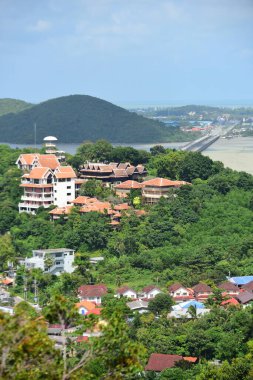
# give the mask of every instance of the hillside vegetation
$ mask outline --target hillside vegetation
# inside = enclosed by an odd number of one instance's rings
[[[2,98],[4,99],[0,99],[0,116],[11,113],[17,113],[29,108],[30,108],[34,105],[21,100],[6,98]]]
[[[143,143],[179,141],[184,141],[190,137],[174,127],[167,127],[160,122],[148,119],[103,100],[94,97],[83,95],[73,95],[49,100],[15,114],[8,114],[0,117],[0,132],[2,141],[13,143],[30,143],[34,141],[33,132],[33,124],[37,123],[37,138],[40,142],[46,135],[56,135],[61,142],[70,143],[80,143],[85,140],[95,141],[99,139],[106,139],[111,142],[118,143]]]

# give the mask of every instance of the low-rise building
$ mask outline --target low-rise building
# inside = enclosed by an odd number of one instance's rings
[[[142,165],[134,166],[127,162],[125,163],[116,163],[112,162],[108,164],[104,163],[96,163],[90,162],[85,164],[80,167],[80,172],[81,178],[86,179],[97,179],[109,185],[111,183],[120,183],[127,180],[131,179],[136,180],[145,177],[147,174],[146,168]]]
[[[33,250],[33,257],[25,259],[24,264],[27,269],[40,268],[46,273],[55,274],[53,275],[58,275],[64,272],[71,273],[75,270],[74,263],[74,250],[65,248],[60,248],[58,249],[49,249]]]
[[[114,186],[116,193],[117,196],[121,198],[125,198],[126,197],[130,194],[131,190],[137,190],[142,189],[142,184],[136,181],[132,180],[128,180],[126,181],[121,183]]]
[[[139,299],[138,300],[130,301],[132,302],[127,302],[127,306],[134,312],[138,312],[138,313],[142,314],[149,311],[148,308],[148,306],[149,302]]]
[[[185,361],[193,363],[197,363],[198,359],[197,357],[184,357],[180,355],[163,354],[157,353],[152,353],[149,358],[148,364],[146,365],[145,370],[146,371],[162,372],[163,371],[169,368],[171,368],[175,366],[177,362],[181,361]]]
[[[194,295],[196,299],[196,300],[201,301],[205,301],[207,300],[209,296],[213,294],[212,288],[206,284],[204,283],[199,283],[193,287]]]
[[[141,298],[143,298],[149,300],[155,298],[157,294],[158,294],[162,293],[161,289],[158,287],[154,285],[148,285],[142,289],[142,293]]]
[[[78,310],[78,313],[82,315],[87,315],[88,313],[96,308],[96,304],[86,300],[84,300],[77,303],[76,302],[75,306]]]
[[[102,300],[102,297],[107,294],[107,286],[103,284],[98,284],[94,285],[84,285],[78,288],[78,296],[81,301],[84,300],[91,301],[97,304],[101,304]]]
[[[168,198],[169,194],[172,189],[176,189],[184,185],[188,184],[190,184],[184,181],[174,181],[163,178],[155,178],[150,180],[142,182],[142,195],[143,199],[146,204],[154,204],[158,202],[161,197]]]
[[[226,281],[217,286],[219,287],[218,288],[222,290],[222,295],[225,296],[233,297],[238,295],[240,293],[240,289],[234,284],[229,281]]]
[[[137,298],[137,293],[132,289],[127,286],[123,286],[119,288],[118,289],[116,292],[116,296],[117,298],[124,297],[135,299]]]
[[[194,299],[194,296],[193,291],[191,288],[187,288],[182,285],[179,283],[174,283],[168,288],[170,296],[171,296],[176,303],[183,302]]]

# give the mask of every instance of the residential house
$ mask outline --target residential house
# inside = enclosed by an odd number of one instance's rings
[[[218,288],[222,290],[222,295],[225,296],[233,297],[237,296],[240,292],[240,289],[236,285],[229,281],[226,281],[217,286],[219,287]]]
[[[187,288],[182,285],[179,283],[174,283],[168,288],[170,296],[171,296],[176,303],[181,302],[187,301],[195,298],[194,297],[193,291],[191,288]]]
[[[74,206],[69,205],[67,206],[61,207],[57,207],[49,212],[50,216],[51,216],[52,220],[56,220],[61,218],[62,216],[65,219],[67,219],[69,214],[70,214],[73,207]]]
[[[75,304],[75,306],[78,310],[79,314],[83,315],[87,315],[88,313],[89,312],[95,309],[96,307],[95,303],[89,302],[91,301],[84,300]]]
[[[143,298],[149,300],[155,298],[157,294],[158,294],[162,293],[161,289],[158,287],[154,285],[148,285],[142,289],[142,293],[141,298]]]
[[[78,298],[79,296],[80,300],[84,300],[91,301],[97,304],[101,304],[102,300],[102,297],[107,294],[107,286],[103,284],[98,284],[96,285],[84,285],[78,288]]]
[[[57,249],[47,249],[35,250],[31,253],[33,253],[33,257],[25,259],[24,264],[27,269],[40,268],[46,273],[57,275],[61,274],[63,272],[71,273],[75,270],[74,263],[74,257],[75,251],[71,249],[63,248]]]
[[[190,184],[184,181],[174,181],[163,178],[155,178],[150,180],[142,182],[142,195],[143,199],[146,204],[153,204],[158,203],[158,202],[161,197],[168,198],[169,194],[170,193],[172,189],[176,189],[184,185],[188,184]]]
[[[252,304],[253,302],[253,293],[246,290],[247,291],[242,292],[238,295],[237,296],[236,298],[239,302],[241,304],[244,306],[249,305],[247,304]]]
[[[127,302],[127,306],[134,312],[138,312],[138,313],[142,314],[149,311],[148,308],[148,302],[140,299],[136,300],[130,302]]]
[[[198,359],[197,357],[184,357],[180,355],[161,354],[157,353],[152,353],[149,358],[148,364],[145,367],[145,371],[149,371],[160,372],[164,371],[166,369],[171,368],[175,366],[177,362],[185,360],[186,361],[193,363],[197,363]]]
[[[142,184],[136,181],[132,180],[128,180],[126,181],[121,183],[114,186],[116,193],[117,196],[121,198],[125,198],[126,197],[130,194],[131,190],[137,190],[142,189]]]
[[[199,283],[193,287],[194,295],[196,299],[196,300],[201,301],[205,301],[207,300],[209,296],[213,294],[211,287],[204,283]]]
[[[253,281],[251,281],[241,287],[241,290],[251,292],[253,292]]]
[[[38,167],[47,167],[51,169],[51,170],[55,170],[60,164],[60,163],[57,157],[53,154],[43,154],[33,153],[31,154],[21,154],[17,160],[15,164],[19,167],[18,168],[24,171],[31,171],[33,168]]]
[[[127,286],[123,286],[119,288],[116,292],[116,297],[118,298],[125,297],[135,299],[137,298],[137,293],[132,289]]]
[[[238,286],[239,288],[247,284],[252,281],[253,281],[253,276],[251,275],[249,276],[240,276],[227,278],[229,279],[227,280]]]

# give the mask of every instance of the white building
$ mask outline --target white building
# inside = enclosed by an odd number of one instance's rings
[[[27,269],[40,268],[46,273],[55,274],[53,275],[58,275],[63,272],[72,273],[74,270],[74,250],[65,248],[58,248],[60,249],[55,249],[33,250],[33,257],[25,259],[24,264]]]
[[[24,193],[21,197],[21,201],[19,204],[19,212],[25,212],[35,214],[38,208],[41,207],[47,208],[54,203],[53,182],[53,174],[52,170],[47,167],[34,167],[29,174],[23,174],[21,184],[20,186],[24,188]]]
[[[158,287],[153,285],[149,285],[149,286],[144,287],[142,291],[142,297],[140,298],[148,299],[152,299],[156,297],[156,295],[162,293],[161,289]]]
[[[71,204],[71,202],[75,197],[75,186],[76,174],[71,166],[57,166],[54,171],[47,167],[34,167],[30,173],[26,173],[22,177],[21,185],[20,186],[24,188],[24,193],[21,198],[21,202],[19,204],[19,212],[25,212],[35,214],[38,208],[41,207],[47,208],[53,205],[60,207],[64,207]]]
[[[75,197],[75,185],[76,175],[72,167],[70,166],[59,166],[54,170],[53,183],[54,201],[54,205],[58,206],[59,207],[64,207],[71,204],[71,203]]]
[[[118,298],[125,297],[133,299],[137,299],[137,292],[127,286],[122,286],[124,287],[119,288],[116,293],[116,297]]]

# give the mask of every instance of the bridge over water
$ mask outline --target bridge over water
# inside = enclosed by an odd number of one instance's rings
[[[182,151],[186,151],[201,152],[208,148],[211,145],[220,138],[220,134],[215,134],[217,135],[211,135],[204,136],[196,140],[192,141],[186,145],[181,148]]]

